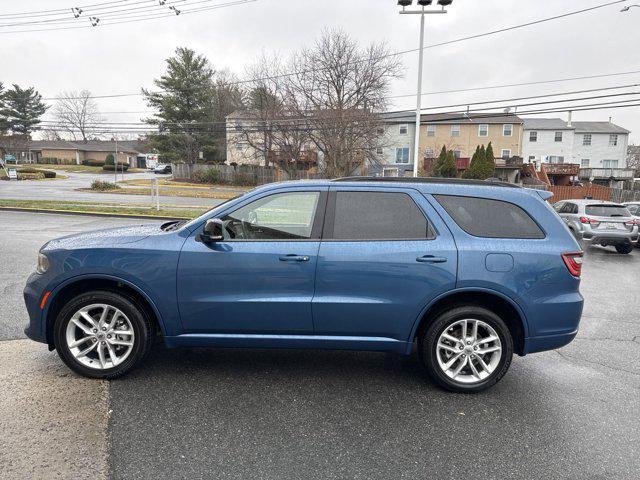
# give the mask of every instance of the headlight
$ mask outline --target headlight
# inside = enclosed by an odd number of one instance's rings
[[[36,271],[38,274],[42,274],[46,273],[49,268],[50,265],[49,260],[47,256],[41,253],[38,254],[38,259]]]

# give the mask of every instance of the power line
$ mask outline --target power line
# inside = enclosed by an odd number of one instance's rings
[[[103,26],[123,24],[172,17],[176,17],[176,12],[166,13],[145,16],[144,18],[107,22],[94,25],[81,25],[77,26],[61,27],[38,29],[30,29],[7,31],[0,32],[0,34],[22,33],[67,30],[78,29],[95,28],[99,26]],[[195,13],[229,7],[259,1],[257,0],[237,0],[230,2],[207,7],[203,7],[180,11],[180,16]]]
[[[28,16],[27,21],[16,19],[0,19],[5,22],[10,20],[16,23],[10,23],[0,24],[0,27],[7,27],[27,25],[48,24],[52,25],[61,24],[67,24],[73,22],[78,22],[90,17],[99,15],[101,19],[114,14],[123,13],[139,10],[164,10],[164,7],[156,1],[150,0],[143,0],[135,2],[127,2],[127,6],[121,5],[117,5],[93,9],[83,9],[80,7],[69,8],[66,12],[49,15],[56,18],[48,18],[37,20],[30,20]],[[189,0],[167,0],[171,3],[181,3]],[[131,5],[146,4],[138,7],[131,7]],[[149,5],[150,1],[154,1],[152,5]],[[121,6],[126,8],[119,9]]]
[[[480,105],[490,103],[496,103],[513,102],[538,98],[543,98],[554,97],[613,90],[640,86],[640,84],[628,84],[619,86],[605,87],[593,89],[571,91],[567,92],[560,92],[542,95],[493,100],[466,104],[441,105],[436,107],[430,107],[422,110],[431,110],[447,108],[454,108],[463,106]],[[442,113],[457,113],[486,111],[507,108],[517,108],[525,106],[543,105],[545,104],[573,102],[605,98],[633,95],[640,95],[640,92],[625,92],[621,93],[602,95],[592,95],[584,97],[572,98],[564,98],[556,100],[548,100],[522,104],[507,103],[502,105],[495,105],[490,107],[469,109],[460,111],[439,112]],[[155,123],[144,122],[98,122],[95,124],[122,125],[152,125]],[[289,117],[278,119],[273,121],[285,122],[298,121],[305,121],[309,118],[301,117]],[[191,125],[198,125],[202,124],[211,125],[219,125],[226,124],[226,121],[218,122],[180,122],[177,124],[187,123]],[[173,125],[177,123],[174,122],[166,122],[158,121],[164,125]],[[402,113],[406,111],[391,111],[385,113]],[[340,118],[338,117],[322,117],[325,118]],[[567,106],[568,110],[574,106]],[[122,112],[125,113],[136,113],[134,112]]]
[[[423,95],[430,95],[465,92],[471,91],[504,88],[561,82],[588,79],[602,78],[627,75],[640,73],[640,69],[632,71],[603,74],[547,80],[529,82],[525,82],[514,84],[498,85],[443,91],[437,91],[424,93]],[[138,96],[143,96],[141,92],[136,93],[128,93],[120,94],[100,95],[90,96],[95,99],[116,98]],[[254,80],[244,80],[229,82],[219,85],[223,87],[240,85],[264,79],[256,79]],[[60,99],[65,100],[75,100],[82,99],[85,97],[46,97],[41,100],[47,100],[51,101]],[[390,99],[411,96],[415,97],[414,93],[409,95],[389,96],[385,98]],[[464,106],[471,104],[465,103]],[[157,94],[162,92],[153,92]],[[550,95],[541,95],[544,96],[552,96]],[[636,87],[636,84],[631,85]],[[621,85],[619,88],[624,88]]]
[[[68,11],[72,8],[70,7],[66,8],[63,8],[48,10],[33,11],[29,12],[14,13],[10,13],[0,14],[0,18],[7,17],[20,17],[39,16],[57,14],[53,12],[64,12]],[[127,0],[111,0],[113,1],[104,2],[96,4],[84,5],[77,6],[78,8],[85,9],[109,4],[124,3],[129,1]],[[155,1],[153,0],[145,0],[148,1]]]
[[[451,44],[505,32],[555,20],[575,15],[592,11],[614,5],[624,3],[629,0],[618,0],[578,10],[554,16],[509,27],[499,29],[483,33],[460,38],[452,40],[423,46],[425,48],[432,48]],[[406,50],[401,53],[419,52],[420,48]]]
[[[640,70],[632,70],[634,71],[619,72],[607,74],[603,74],[583,76],[566,77],[557,79],[507,84],[471,88],[448,90],[438,91],[423,93],[423,95],[433,95],[453,93],[459,93],[466,92],[501,88],[505,88],[543,84],[580,80],[602,78],[636,74],[640,73]],[[415,97],[417,94],[402,94],[404,95],[389,96],[390,99],[396,98]]]
[[[432,110],[445,108],[466,107],[474,105],[479,105],[493,103],[501,103],[513,101],[517,101],[541,98],[553,97],[565,95],[570,95],[595,92],[612,90],[636,87],[640,86],[640,84],[636,83],[632,84],[581,90],[566,92],[545,94],[541,95],[529,96],[512,98],[495,100],[491,100],[476,102],[470,102],[458,104],[443,105],[423,108],[422,110]],[[576,99],[567,99],[567,101],[578,100]],[[500,108],[498,107],[490,107],[493,108]]]
[[[187,122],[175,123],[167,122],[162,125],[177,125],[180,129],[165,130],[168,133],[230,133],[243,134],[276,131],[280,128],[292,133],[312,130],[332,130],[339,127],[329,125],[311,126],[309,122],[316,120],[327,121],[341,118],[339,117],[329,117],[317,118],[312,117],[271,120],[271,125],[260,125],[260,120],[254,121],[259,125],[251,125],[238,128],[225,122],[201,122],[191,123]],[[569,108],[565,107],[538,108],[520,112],[507,114],[499,112],[475,113],[471,119],[475,120],[510,117],[518,118],[522,115],[534,115],[565,112],[569,110],[574,111],[600,110],[632,107],[640,105],[640,99],[634,99],[577,105]],[[88,130],[108,132],[117,129],[121,131],[140,132],[155,132],[164,133],[148,124],[124,123],[112,123],[88,126]],[[449,122],[470,120],[470,116],[460,112],[443,112],[436,114],[431,114],[429,121],[435,123],[445,121]],[[42,121],[46,128],[69,130],[68,126],[49,121]],[[372,123],[370,119],[364,119],[354,118],[350,120],[342,118],[342,120],[355,124],[362,123]],[[224,125],[222,128],[212,129],[213,125]],[[288,124],[284,121],[294,121],[298,123]]]
[[[78,23],[84,19],[97,18],[104,25],[106,20],[129,19],[147,19],[165,16],[172,16],[189,11],[182,8],[205,3],[209,3],[216,0],[168,0],[163,4],[145,5],[131,8],[127,7],[123,9],[113,10],[114,7],[102,7],[112,9],[110,11],[99,13],[93,10],[87,11],[82,11],[82,15],[77,17],[73,15],[59,18],[55,18],[8,24],[0,24],[0,27],[8,27],[32,24],[63,25],[67,25],[73,23]],[[166,11],[171,9],[176,4],[181,4],[181,10]],[[148,3],[149,0],[140,1],[127,4],[134,5],[142,3]],[[82,28],[89,28],[86,25]]]

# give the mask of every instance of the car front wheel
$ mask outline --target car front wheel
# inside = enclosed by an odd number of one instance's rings
[[[79,295],[66,304],[59,314],[54,325],[54,341],[58,353],[67,366],[77,373],[86,377],[104,379],[111,379],[125,374],[137,365],[149,351],[152,342],[151,335],[152,329],[150,324],[138,307],[127,298],[116,293],[105,291],[94,291]]]
[[[513,342],[509,329],[501,318],[490,310],[476,306],[461,306],[441,313],[424,332],[420,340],[420,356],[430,378],[439,385],[449,390],[464,393],[475,393],[491,387],[505,375],[511,363],[513,352]]]

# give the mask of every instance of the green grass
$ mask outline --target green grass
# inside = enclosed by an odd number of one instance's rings
[[[159,211],[154,208],[146,206],[136,206],[109,204],[96,204],[85,202],[56,201],[20,200],[0,199],[0,210],[2,207],[38,210],[90,213],[132,215],[140,215],[189,219],[194,218],[206,211],[206,208],[196,208],[192,209],[178,208],[161,208]]]

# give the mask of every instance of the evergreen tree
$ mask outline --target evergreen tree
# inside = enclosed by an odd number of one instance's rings
[[[494,176],[495,168],[495,160],[491,141],[489,142],[485,154],[482,171],[481,170],[482,175],[482,179],[490,178]]]
[[[449,150],[446,155],[445,162],[440,166],[439,176],[447,178],[455,178],[457,175],[457,168],[456,159],[453,151]]]
[[[42,116],[46,111],[48,107],[42,102],[42,97],[33,87],[22,89],[18,85],[14,84],[12,89],[5,92],[2,96],[1,106],[2,110],[0,116],[4,118],[3,122],[14,135],[21,135],[28,137],[34,131],[38,129]]]
[[[213,82],[214,72],[206,58],[187,48],[177,48],[174,56],[167,59],[166,73],[153,81],[159,91],[142,90],[148,106],[158,110],[157,115],[145,121],[159,126],[160,133],[150,135],[151,145],[157,149],[165,161],[182,161],[189,164],[195,164],[199,157],[199,152],[215,148],[216,141],[213,124],[210,113],[211,106],[214,101]]]
[[[0,84],[0,135],[5,134],[9,128],[9,123],[5,115],[4,94],[4,87],[1,81]]]
[[[444,144],[439,155],[432,167],[430,175],[434,177],[438,177],[442,176],[440,172],[442,167],[446,164],[447,158],[447,150]]]
[[[470,161],[469,167],[463,174],[463,178],[471,179],[475,178],[475,172],[477,169],[477,164],[480,158],[480,146],[478,145]]]
[[[105,165],[114,165],[115,163],[115,158],[113,154],[110,153],[106,156],[105,161]]]

